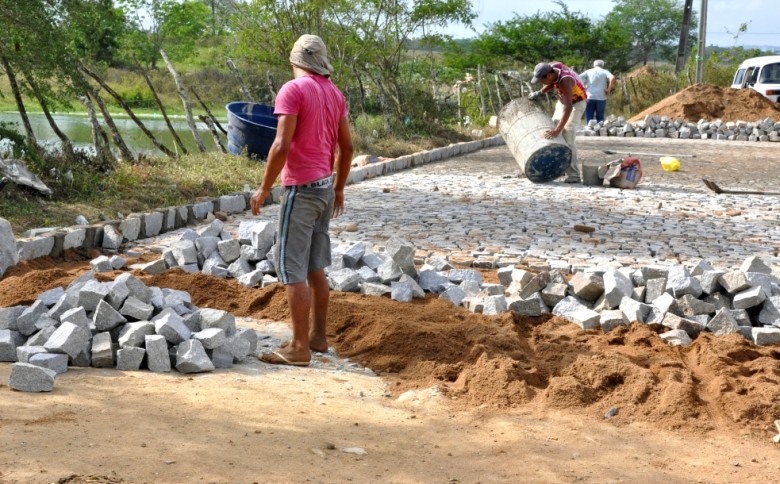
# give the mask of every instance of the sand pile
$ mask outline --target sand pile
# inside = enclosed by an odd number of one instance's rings
[[[674,120],[681,118],[691,122],[696,122],[700,120],[745,121],[751,122],[767,118],[772,118],[776,121],[780,121],[780,106],[751,89],[742,89],[722,88],[714,85],[702,84],[695,84],[657,103],[628,120],[634,122],[644,119],[648,115],[667,116]]]
[[[666,330],[659,326],[635,324],[604,334],[599,331],[585,331],[560,319],[548,317],[518,319],[509,314],[498,317],[484,317],[435,298],[400,304],[387,298],[347,293],[332,293],[328,338],[339,354],[371,368],[394,382],[394,392],[438,384],[458,405],[496,407],[545,407],[598,416],[615,407],[619,413],[611,419],[617,424],[639,421],[650,422],[661,428],[696,430],[738,427],[762,433],[780,413],[780,351],[775,347],[755,347],[739,335],[716,337],[703,332],[690,347],[669,347],[654,334]],[[227,310],[236,315],[285,321],[290,317],[282,286],[276,285],[263,289],[248,289],[217,277],[174,270],[155,276],[139,276],[146,284],[188,291],[195,305]],[[31,303],[40,292],[65,285],[89,268],[87,262],[70,262],[40,259],[13,267],[0,282],[0,307]],[[108,281],[119,273],[98,275]]]

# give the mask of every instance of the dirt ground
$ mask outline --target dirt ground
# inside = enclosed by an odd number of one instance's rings
[[[661,328],[637,325],[610,333],[586,332],[556,318],[484,317],[432,298],[409,305],[383,298],[333,293],[329,339],[339,356],[372,368],[380,377],[336,369],[270,367],[255,360],[209,374],[189,375],[74,368],[57,377],[53,393],[33,394],[0,389],[0,482],[441,482],[771,482],[780,474],[780,456],[769,440],[780,397],[780,348],[756,348],[740,337],[700,337],[689,349],[670,348],[653,335]],[[142,276],[147,285],[189,290],[197,307],[218,307],[243,317],[240,324],[268,333],[272,321],[285,321],[289,312],[279,286],[254,291],[211,276],[171,271],[159,276]],[[39,260],[13,267],[0,283],[0,307],[28,303],[41,291],[63,285],[88,269],[85,261]],[[7,382],[11,364],[0,364],[0,382]],[[618,414],[605,419],[606,411],[615,408]],[[318,355],[323,364],[336,356]]]
[[[739,336],[717,337],[702,333],[688,348],[671,348],[658,339],[659,326],[635,325],[610,332],[584,331],[557,318],[485,317],[432,298],[410,304],[349,293],[332,293],[328,334],[332,352],[318,355],[312,368],[273,367],[252,359],[229,370],[193,375],[73,368],[57,377],[53,393],[37,394],[12,391],[6,386],[12,364],[0,362],[0,483],[271,482],[469,482],[652,482],[763,483],[780,481],[780,448],[771,442],[780,413],[780,347],[755,347]],[[233,281],[173,270],[157,276],[139,276],[149,285],[189,291],[196,306],[225,309],[240,318],[239,325],[283,339],[289,312],[280,286],[246,290]],[[725,143],[721,145],[659,141],[665,149],[696,153],[674,176],[696,182],[702,176],[744,188],[776,190],[778,144]],[[67,284],[88,269],[89,254],[69,253],[64,259],[39,259],[11,267],[0,281],[0,307],[32,303],[40,292]],[[651,153],[655,140],[623,140],[618,149]],[[584,139],[579,154],[586,159],[604,158],[603,146]],[[495,271],[485,271],[484,279],[496,281]],[[100,275],[108,281],[120,272]],[[648,164],[646,174],[661,168]]]

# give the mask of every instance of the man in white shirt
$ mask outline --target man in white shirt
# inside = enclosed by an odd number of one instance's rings
[[[585,113],[586,119],[586,124],[595,118],[598,122],[603,122],[606,108],[607,99],[611,92],[615,83],[615,76],[604,68],[604,60],[596,60],[593,64],[593,68],[586,70],[580,76],[587,89],[587,97]]]

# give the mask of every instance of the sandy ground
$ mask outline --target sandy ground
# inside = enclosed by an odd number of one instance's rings
[[[251,361],[228,370],[194,376],[95,369],[72,369],[57,379],[54,393],[30,394],[0,389],[0,483],[218,482],[223,483],[284,482],[471,482],[776,482],[780,472],[779,450],[747,432],[705,434],[661,431],[643,423],[615,425],[598,414],[586,416],[532,408],[508,409],[498,412],[486,406],[454,411],[448,398],[429,388],[391,396],[386,379],[359,373],[310,368],[278,368]],[[7,381],[11,364],[0,364],[0,381]]]
[[[756,482],[774,482],[780,475],[780,450],[771,443],[771,420],[777,409],[780,354],[776,348],[757,349],[741,338],[700,338],[686,351],[668,347],[652,334],[663,329],[640,325],[606,334],[587,332],[556,318],[522,319],[476,315],[433,298],[410,305],[383,298],[337,293],[332,297],[331,352],[318,355],[312,368],[275,367],[251,359],[228,370],[192,376],[76,367],[57,377],[53,393],[32,394],[7,389],[11,363],[0,363],[0,483],[216,482],[221,483],[286,482]],[[286,303],[280,289],[239,290],[229,281],[174,271],[144,281],[149,285],[190,289],[198,307],[225,305],[240,315],[238,326],[255,328],[262,336],[261,348],[273,348],[289,335]],[[86,270],[86,262],[42,261],[16,267],[0,283],[0,305],[14,305],[42,290],[65,283]],[[605,412],[615,406],[619,413],[606,419]]]

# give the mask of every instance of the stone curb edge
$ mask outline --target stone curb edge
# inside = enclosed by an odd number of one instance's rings
[[[11,244],[11,250],[9,254],[0,246],[0,278],[10,268],[19,262],[47,256],[60,257],[66,250],[81,249],[102,249],[108,251],[118,251],[123,243],[155,236],[206,220],[209,215],[219,211],[228,214],[244,212],[249,209],[250,192],[224,195],[216,198],[203,200],[183,206],[156,209],[149,212],[129,214],[124,220],[115,220],[89,225],[77,225],[68,227],[31,229],[29,237],[14,239],[9,223],[0,217],[0,245]],[[453,144],[359,167],[351,168],[347,184],[354,184],[372,178],[488,148],[505,144],[502,135],[496,135],[488,138]],[[281,195],[281,187],[275,187],[265,205],[278,203]],[[7,229],[12,235],[2,234]]]

